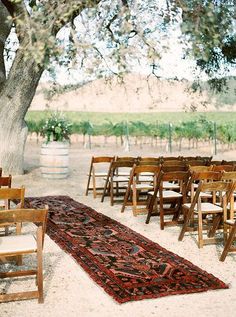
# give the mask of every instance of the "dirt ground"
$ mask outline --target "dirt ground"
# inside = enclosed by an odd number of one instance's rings
[[[107,198],[103,204],[99,198],[93,199],[91,193],[88,197],[84,195],[91,155],[131,155],[154,156],[165,154],[148,147],[141,149],[133,147],[129,153],[118,147],[95,147],[91,149],[85,149],[79,144],[72,144],[70,151],[70,176],[64,180],[51,180],[43,179],[40,172],[39,163],[40,145],[33,140],[27,142],[25,154],[25,167],[27,171],[26,175],[13,177],[13,186],[25,185],[26,189],[26,196],[63,195],[67,195],[115,219],[164,247],[185,258],[201,268],[221,279],[231,287],[227,290],[212,291],[196,294],[171,296],[157,299],[146,300],[119,305],[92,280],[74,260],[71,256],[62,251],[48,236],[46,239],[44,252],[44,286],[45,302],[42,306],[33,300],[0,304],[0,317],[16,317],[20,316],[27,317],[34,316],[55,317],[70,316],[93,317],[97,316],[106,317],[129,317],[133,314],[137,317],[164,316],[188,317],[201,316],[205,317],[228,316],[234,316],[236,309],[236,269],[236,254],[229,255],[223,264],[218,260],[223,248],[222,244],[205,246],[199,251],[196,242],[196,235],[186,236],[182,242],[178,242],[179,227],[167,227],[164,231],[160,231],[157,217],[152,218],[149,225],[145,225],[145,215],[134,217],[129,209],[123,214],[119,213],[121,206],[117,204],[111,207]],[[215,159],[222,159],[235,160],[235,151],[220,153]],[[204,149],[201,153],[187,150],[180,155],[210,155],[209,149]],[[30,287],[33,280],[23,279],[17,287]],[[15,289],[15,283],[7,282],[3,286],[7,290]],[[31,259],[27,258],[25,263],[31,263]]]

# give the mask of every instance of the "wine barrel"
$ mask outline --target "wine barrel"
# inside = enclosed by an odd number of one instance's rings
[[[47,143],[43,143],[41,147],[40,162],[41,173],[44,178],[53,179],[60,179],[67,178],[69,174],[69,144],[65,142],[59,142],[54,141]]]

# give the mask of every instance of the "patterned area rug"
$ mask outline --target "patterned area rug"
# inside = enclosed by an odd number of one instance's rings
[[[226,284],[184,259],[153,242],[118,222],[74,200],[67,196],[47,196],[45,197],[34,197],[26,199],[26,207],[37,208],[43,208],[45,204],[49,204],[49,217],[47,229],[47,234],[64,250],[73,256],[76,260],[90,276],[96,282],[110,295],[119,303],[124,303],[128,301],[159,297],[177,294],[183,294],[199,292],[216,289],[224,289],[229,287]]]

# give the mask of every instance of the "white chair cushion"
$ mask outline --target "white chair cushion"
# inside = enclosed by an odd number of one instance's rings
[[[153,181],[153,177],[150,176],[140,175],[138,179],[140,180],[138,181],[147,182],[152,182]]]
[[[136,188],[139,189],[147,189],[148,190],[149,189],[153,189],[153,186],[148,184],[136,184]],[[133,190],[133,185],[131,185],[131,189]],[[128,187],[128,185],[125,185],[125,187]]]
[[[6,236],[0,237],[0,255],[2,254],[18,252],[37,251],[37,245],[35,237],[32,235],[28,234],[26,235],[22,235]]]
[[[228,219],[230,220],[226,220],[225,223],[229,225],[235,225],[235,221],[236,221],[235,219]]]
[[[177,198],[182,197],[182,193],[181,195],[180,193],[170,190],[165,191],[164,189],[163,194],[163,198]],[[148,194],[153,195],[154,193],[154,191],[150,191],[149,193],[148,191]],[[157,196],[159,199],[159,192],[158,190]]]
[[[113,182],[128,182],[129,180],[129,178],[124,176],[113,176]]]
[[[201,208],[202,212],[222,212],[223,210],[223,208],[217,205],[211,203],[207,203],[208,202],[204,203],[201,203]],[[191,203],[186,203],[182,206],[185,208],[188,208],[189,209],[191,205]],[[194,208],[194,212],[197,212],[197,203]]]
[[[180,187],[178,184],[166,181],[163,181],[163,188],[168,189],[179,189]]]

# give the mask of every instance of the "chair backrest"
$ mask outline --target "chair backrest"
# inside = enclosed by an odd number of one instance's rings
[[[201,192],[214,192],[212,193],[218,192],[221,196],[225,198],[225,202],[229,202],[234,190],[236,186],[236,182],[231,182],[233,181],[228,182],[222,181],[209,182],[205,181],[201,181],[197,189],[196,194],[193,200],[197,202]]]
[[[161,171],[162,175],[161,179],[160,180],[160,187],[162,187],[162,182],[165,181],[169,182],[178,181],[178,182],[180,186],[180,192],[184,195],[184,199],[185,199],[186,189],[188,183],[189,177],[189,171],[181,171],[165,172]]]
[[[230,161],[222,160],[221,165],[236,165],[236,161]]]
[[[162,156],[160,158],[162,162],[169,161],[182,161],[183,159],[183,157],[181,156],[174,157],[170,156],[172,157]]]
[[[158,166],[160,163],[160,158],[158,157],[138,157],[137,160],[136,165],[154,165]]]
[[[0,200],[6,201],[5,202],[5,209],[8,209],[10,205],[10,201],[17,200],[19,200],[19,202],[17,206],[17,208],[23,208],[24,206],[24,204],[25,188],[23,187],[19,188],[0,188]]]
[[[224,181],[236,181],[236,171],[232,171],[228,172],[227,171],[223,171],[222,173],[221,180]]]
[[[9,224],[7,225],[18,223],[35,223],[39,224],[42,228],[42,242],[44,242],[44,237],[46,229],[47,218],[48,210],[48,206],[45,206],[45,209],[12,209],[2,210],[0,213],[0,224]]]
[[[0,188],[5,187],[11,188],[12,176],[10,175],[8,176],[0,176]]]
[[[158,176],[161,170],[161,165],[157,166],[158,165],[134,165],[130,175],[130,182],[128,183],[132,183],[134,180],[138,180],[140,175],[142,175],[142,173],[148,173],[153,174],[153,182],[156,183],[157,181]]]
[[[165,166],[172,166],[170,165],[179,166],[185,166],[186,164],[184,161],[180,160],[166,160],[164,161],[163,161],[162,165]]]
[[[131,170],[131,169],[134,165],[134,161],[132,160],[121,160],[119,161],[112,161],[109,169],[108,176],[109,177],[115,174],[119,175],[119,168],[124,168],[122,169],[126,168],[130,170]],[[130,174],[130,171],[129,172]]]
[[[192,171],[186,189],[186,193],[191,193],[191,200],[194,198],[195,192],[194,184],[197,182],[204,181],[208,182],[219,181],[221,180],[222,173],[220,172],[207,171],[203,172],[196,172]]]
[[[218,172],[223,171],[229,172],[234,171],[235,167],[234,165],[214,165],[212,170],[215,171],[220,171]]]
[[[188,166],[184,164],[185,165],[162,165],[162,171],[165,172],[171,172],[184,171],[188,171]]]
[[[206,166],[207,165],[205,160],[201,160],[197,159],[199,160],[188,160],[187,163],[188,165],[193,166]]]
[[[92,157],[91,162],[94,163],[108,163],[112,162],[115,158],[114,156],[110,157],[112,156],[103,156],[99,157]]]
[[[207,166],[200,166],[196,165],[198,166],[193,166],[189,165],[188,167],[190,172],[197,172],[195,173],[201,172],[205,172],[212,171],[213,165]]]
[[[133,161],[134,164],[138,159],[137,157],[130,157],[132,156],[126,157],[120,156],[116,156],[115,161]]]

